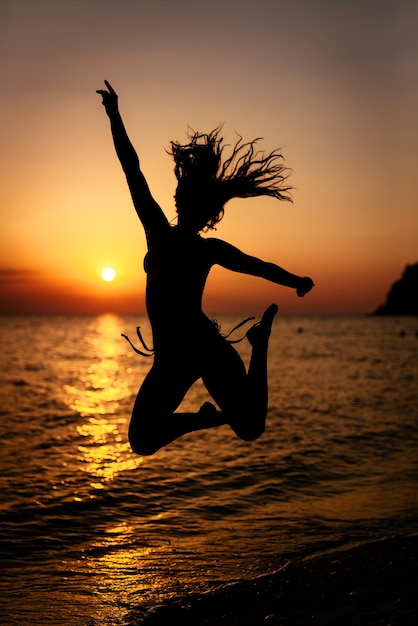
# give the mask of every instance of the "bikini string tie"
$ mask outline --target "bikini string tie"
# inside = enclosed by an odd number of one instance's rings
[[[143,338],[139,326],[136,329],[137,335],[139,339],[142,346],[146,352],[140,350],[135,346],[127,335],[121,334],[128,342],[134,351],[138,354],[145,357],[149,357],[154,356],[155,350],[148,347]],[[226,334],[221,334],[229,343],[234,344],[241,342],[246,336],[244,334],[241,338],[233,340],[234,339],[229,339],[230,335],[247,323],[256,318],[252,317],[248,317],[240,322],[235,326]],[[211,320],[215,325],[219,330],[219,326],[216,320]]]
[[[146,344],[142,336],[139,325],[136,329],[137,335],[143,347],[146,351],[147,352],[144,352],[136,348],[128,336],[124,334],[120,335],[125,338],[131,346],[136,353],[142,355],[140,356],[150,357],[154,355],[155,353],[154,349],[150,349]]]
[[[243,320],[229,331],[230,332],[223,336],[229,343],[233,344],[238,343],[245,339],[246,335],[243,335],[241,338],[233,340],[227,338],[238,329],[250,321],[255,319],[255,317],[249,317]]]

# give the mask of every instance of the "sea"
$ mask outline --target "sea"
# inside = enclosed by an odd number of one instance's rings
[[[152,343],[148,318],[110,314],[95,316],[18,316],[1,318],[0,443],[0,530],[0,613],[2,625],[129,626],[140,625],[155,608],[172,599],[199,595],[273,572],[291,560],[339,547],[416,534],[418,517],[418,319],[365,316],[295,316],[278,314],[273,326],[269,356],[269,409],[266,433],[256,442],[240,442],[227,426],[191,433],[150,457],[136,456],[129,448],[127,432],[133,400],[153,360],[136,355],[120,333],[133,337],[138,324],[147,343]],[[194,384],[179,410],[196,411],[208,397],[201,383]],[[223,331],[228,332],[243,316],[218,316]],[[246,363],[249,359],[250,347],[247,340],[235,345]]]

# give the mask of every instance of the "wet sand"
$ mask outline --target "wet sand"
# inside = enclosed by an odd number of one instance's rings
[[[159,607],[141,623],[148,625],[169,626],[255,626],[259,625],[302,626],[355,625],[406,626],[418,624],[418,536],[388,539],[325,553],[289,563],[274,574],[264,576],[252,581],[238,583],[220,591],[181,600]]]

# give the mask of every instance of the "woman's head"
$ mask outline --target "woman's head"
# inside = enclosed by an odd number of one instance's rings
[[[178,183],[175,196],[176,207],[179,219],[188,224],[196,230],[213,229],[222,218],[224,213],[224,205],[232,198],[267,195],[282,200],[290,200],[288,193],[291,188],[283,185],[286,178],[286,169],[282,162],[282,155],[276,151],[266,155],[254,149],[258,139],[245,144],[240,136],[227,158],[223,158],[224,147],[219,127],[208,134],[192,132],[188,134],[189,143],[183,145],[178,142],[171,142],[171,151],[175,164],[175,173]]]

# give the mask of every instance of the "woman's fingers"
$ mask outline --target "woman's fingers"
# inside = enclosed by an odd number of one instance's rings
[[[117,95],[115,91],[112,87],[109,82],[105,80],[104,82],[108,90],[108,91],[100,89],[95,92],[103,96],[107,96],[111,95],[115,96]]]
[[[109,91],[112,95],[116,95],[116,93],[115,91],[107,80],[104,81],[104,82]]]

